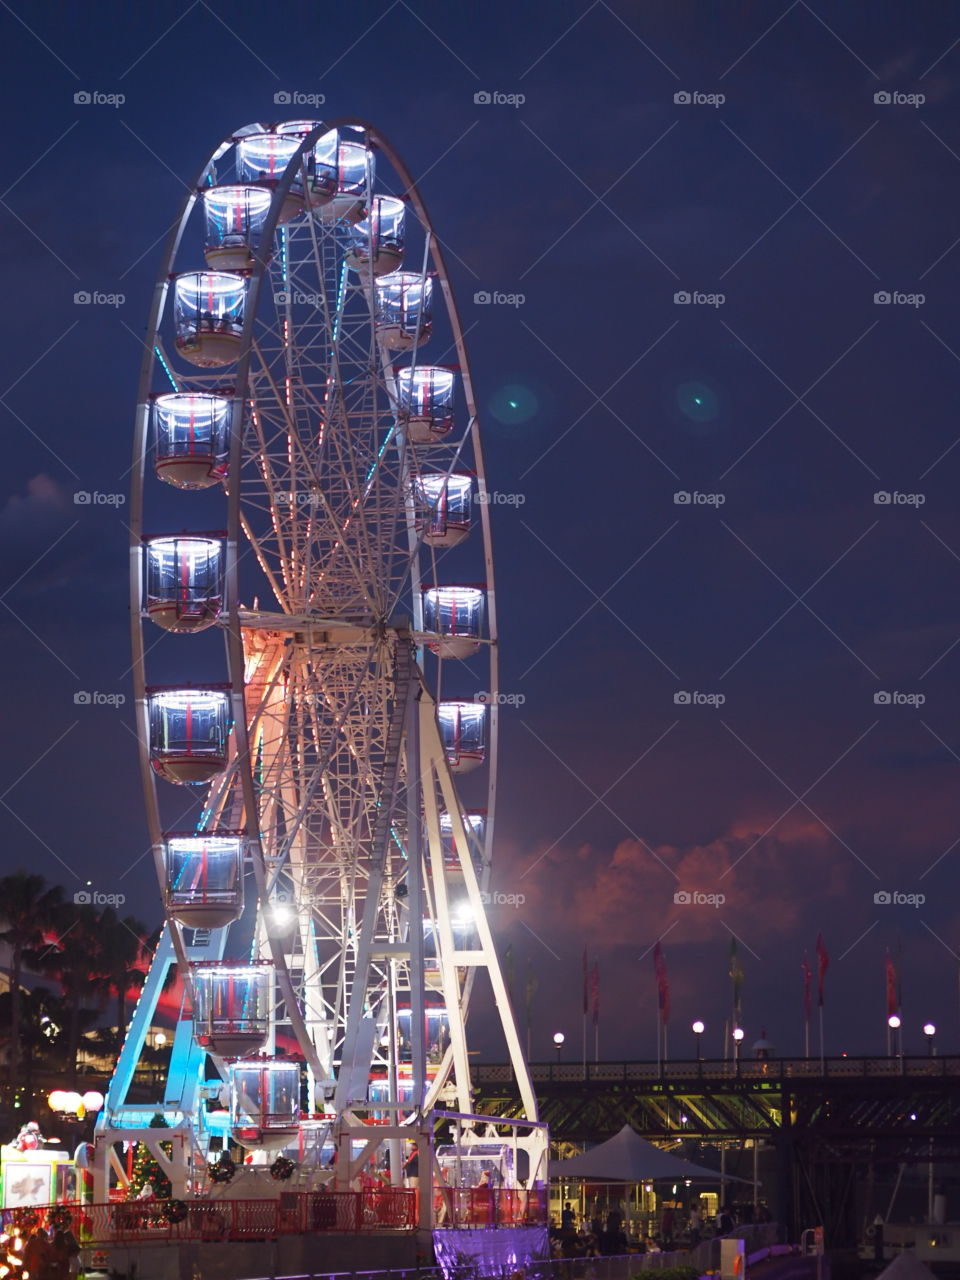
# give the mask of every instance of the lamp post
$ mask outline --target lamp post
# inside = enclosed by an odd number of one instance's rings
[[[890,1014],[887,1020],[888,1031],[887,1036],[887,1052],[888,1056],[894,1056],[894,1052],[899,1053],[899,1039],[901,1024],[901,1017],[897,1014]]]
[[[65,1118],[82,1122],[89,1115],[94,1115],[101,1110],[104,1104],[104,1094],[94,1090],[88,1091],[82,1095],[73,1091],[55,1090],[48,1095],[47,1101],[51,1111]]]
[[[936,1028],[932,1022],[926,1022],[923,1027],[923,1033],[927,1039],[928,1049],[928,1056],[936,1056],[935,1038]]]
[[[692,1022],[692,1028],[695,1038],[695,1045],[696,1059],[698,1063],[702,1062],[702,1051],[701,1053],[702,1038],[705,1028],[705,1024],[699,1019]]]
[[[557,1057],[557,1061],[559,1064],[561,1057],[561,1051],[565,1040],[565,1036],[563,1032],[557,1031],[553,1037],[553,1041],[556,1051]]]
[[[737,1027],[733,1030],[732,1035],[734,1042],[734,1054],[737,1074],[739,1074],[740,1054],[742,1042],[745,1034],[742,1028]]]

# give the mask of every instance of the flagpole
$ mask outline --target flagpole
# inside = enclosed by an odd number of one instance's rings
[[[804,1022],[804,1034],[805,1058],[809,1059],[810,1055],[810,1022],[809,1015],[805,1013]]]
[[[823,1003],[819,1004],[819,1027],[821,1075],[825,1073],[824,1044]]]

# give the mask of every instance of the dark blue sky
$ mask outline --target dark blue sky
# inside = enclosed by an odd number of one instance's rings
[[[748,1039],[764,1025],[787,1052],[801,1047],[801,957],[822,930],[832,958],[827,991],[827,1050],[880,1051],[884,1040],[884,950],[901,951],[907,1047],[920,1048],[922,1021],[938,1022],[942,1048],[958,1050],[960,767],[960,520],[957,515],[960,255],[960,15],[939,4],[710,3],[237,5],[22,4],[2,6],[6,167],[0,212],[4,272],[0,601],[4,866],[30,866],[74,889],[88,879],[152,922],[160,907],[146,848],[130,702],[124,509],[74,505],[74,491],[126,492],[140,346],[160,244],[190,176],[220,138],[246,122],[313,113],[274,106],[277,91],[325,94],[325,115],[369,117],[389,135],[417,178],[449,255],[478,382],[490,487],[525,499],[495,510],[505,689],[527,700],[505,717],[496,888],[527,900],[495,914],[498,935],[538,976],[533,1040],[545,1057],[553,1029],[577,1033],[581,949],[601,961],[603,1051],[637,1057],[654,1053],[653,941],[662,933],[673,987],[675,1044],[699,1015],[719,1050],[731,930],[740,940]],[[74,706],[79,689],[127,695],[126,708]],[[519,307],[474,305],[479,290],[524,294]],[[74,305],[78,290],[125,295],[119,307]],[[721,907],[674,903],[675,891],[725,895]],[[920,907],[873,902],[878,890],[926,896]],[[521,106],[475,103],[478,91],[526,95]],[[126,96],[121,106],[74,103],[78,91]],[[724,696],[723,705],[676,703],[678,692]],[[675,294],[724,295],[722,304],[675,302]],[[681,94],[724,96],[722,103],[674,101]],[[677,492],[723,497],[679,504]],[[876,492],[922,497],[876,503]]]

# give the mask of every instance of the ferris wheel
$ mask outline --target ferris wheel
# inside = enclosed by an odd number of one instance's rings
[[[366,122],[252,124],[221,142],[191,187],[167,246],[149,316],[136,422],[131,527],[132,638],[142,774],[150,836],[168,923],[128,1035],[98,1128],[105,1179],[116,1139],[146,1128],[151,1110],[125,1100],[168,970],[177,965],[187,994],[175,1033],[163,1107],[176,1136],[177,1178],[227,1141],[259,1153],[296,1149],[319,1163],[326,1145],[347,1141],[385,1117],[392,1174],[399,1176],[399,1134],[443,1099],[463,1115],[472,1112],[466,1022],[475,981],[486,973],[527,1120],[537,1122],[536,1104],[485,909],[493,857],[497,750],[497,629],[489,518],[479,424],[461,328],[436,234],[409,174],[383,136]],[[544,1177],[542,1139],[531,1141],[531,1177]]]

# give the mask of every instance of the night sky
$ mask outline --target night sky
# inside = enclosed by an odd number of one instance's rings
[[[960,10],[937,3],[509,3],[68,4],[1,2],[6,161],[0,210],[4,280],[0,504],[0,641],[3,647],[0,815],[4,871],[27,866],[74,891],[89,882],[153,925],[161,913],[143,817],[131,705],[125,509],[75,504],[76,491],[126,494],[141,343],[160,246],[190,177],[223,135],[253,120],[359,115],[378,124],[414,173],[448,253],[478,387],[489,487],[505,497],[494,513],[504,692],[526,700],[504,710],[495,889],[524,903],[494,908],[496,936],[511,949],[522,1021],[526,969],[534,974],[533,1057],[549,1058],[556,1029],[579,1054],[582,949],[600,962],[600,1056],[653,1057],[657,1011],[651,946],[662,937],[671,983],[670,1055],[690,1056],[692,1018],[706,1021],[705,1052],[719,1054],[730,1007],[729,944],[737,936],[747,1044],[764,1028],[784,1054],[803,1048],[801,960],[821,931],[830,955],[825,1011],[827,1053],[884,1051],[886,951],[900,962],[906,1051],[924,1052],[922,1022],[935,1021],[940,1051],[960,1051],[960,731],[960,414],[960,114]],[[483,1057],[501,1057],[481,1000],[470,1033]],[[277,92],[326,95],[323,109],[275,106]],[[74,704],[79,690],[126,696],[125,706]],[[75,305],[76,291],[124,295],[119,305]],[[126,96],[122,105],[74,102],[78,92]],[[676,893],[724,896],[721,905],[675,902]],[[524,300],[482,305],[473,294],[498,291]],[[920,904],[874,902],[882,893],[925,896]],[[523,103],[474,101],[476,94],[524,95]]]

